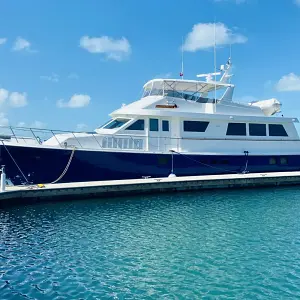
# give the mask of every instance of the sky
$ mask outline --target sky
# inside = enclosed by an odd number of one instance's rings
[[[300,117],[300,41],[299,37],[300,19],[300,0],[142,0],[79,0],[75,1],[47,0],[0,0],[1,13],[0,24],[0,125],[27,126],[66,130],[93,130],[109,119],[109,113],[141,97],[143,85],[149,80],[160,77],[178,78],[181,70],[181,49],[184,49],[184,79],[197,79],[196,74],[214,72],[214,22],[216,22],[217,65],[225,64],[228,58],[231,44],[234,75],[232,81],[236,86],[234,100],[243,102],[276,98],[283,103],[283,116]]]

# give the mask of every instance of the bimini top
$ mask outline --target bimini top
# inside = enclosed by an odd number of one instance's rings
[[[172,90],[184,92],[201,93],[206,93],[214,91],[216,89],[221,89],[234,85],[226,83],[211,81],[208,82],[206,81],[188,80],[174,79],[154,79],[147,82],[144,86],[144,91],[159,90]]]

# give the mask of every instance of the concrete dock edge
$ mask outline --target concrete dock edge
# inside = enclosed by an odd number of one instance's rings
[[[300,172],[283,172],[281,173],[233,174],[225,175],[217,175],[169,178],[156,178],[110,181],[88,182],[66,183],[46,185],[42,188],[35,186],[20,186],[8,187],[5,192],[0,193],[0,207],[4,207],[17,204],[25,204],[33,202],[54,201],[94,198],[106,197],[125,196],[141,194],[179,192],[200,190],[238,188],[252,188],[276,186],[300,185]]]

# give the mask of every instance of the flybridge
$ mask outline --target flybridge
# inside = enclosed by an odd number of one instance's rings
[[[230,72],[231,66],[230,58],[226,65],[222,65],[220,68],[220,72],[217,72],[205,74],[198,74],[197,77],[205,77],[206,81],[193,80],[173,79],[154,79],[147,82],[144,86],[144,92],[143,97],[152,96],[165,96],[177,98],[182,98],[186,100],[193,100],[198,102],[202,99],[207,99],[208,93],[215,91],[214,99],[209,100],[216,100],[216,90],[226,89],[226,90],[221,100],[224,99],[228,101],[232,100],[234,85],[229,83],[231,76]],[[216,76],[218,75],[222,75],[220,80],[218,82]]]
[[[147,82],[144,86],[144,92],[150,91],[149,92],[156,90],[161,90],[166,91],[170,90],[186,92],[207,93],[215,90],[215,88],[220,89],[233,86],[232,84],[223,83],[219,82],[211,82],[191,80],[169,79],[154,79]]]

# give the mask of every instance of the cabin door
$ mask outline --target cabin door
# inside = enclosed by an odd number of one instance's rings
[[[154,118],[150,118],[149,121],[149,134],[148,132],[149,140],[149,150],[163,152],[167,152],[172,148],[171,141],[171,126],[170,121],[166,118],[162,119]]]

